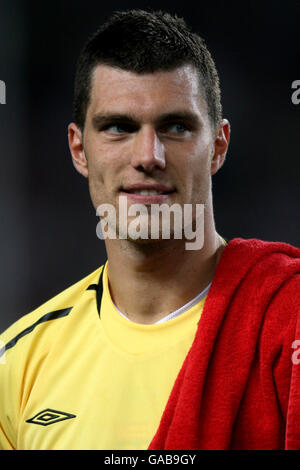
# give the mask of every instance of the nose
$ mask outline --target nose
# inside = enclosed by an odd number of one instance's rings
[[[145,125],[144,127],[139,130],[135,137],[132,152],[132,158],[131,162],[133,167],[148,173],[152,173],[154,169],[159,169],[163,170],[166,166],[165,153],[165,149],[163,144],[160,140],[155,130],[150,126]]]

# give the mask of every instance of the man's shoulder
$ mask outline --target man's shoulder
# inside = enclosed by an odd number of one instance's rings
[[[289,243],[280,241],[274,241],[264,240],[256,238],[246,238],[238,237],[232,239],[227,242],[228,246],[234,247],[254,252],[282,252],[290,254],[292,256],[300,257],[300,249],[297,247]]]
[[[242,266],[248,269],[258,265],[263,266],[268,264],[271,268],[272,262],[277,269],[279,265],[283,268],[287,267],[293,264],[298,266],[300,261],[300,249],[288,243],[275,241],[267,241],[259,239],[254,239],[234,238],[228,242],[226,249],[224,251],[226,261],[230,260],[232,263],[237,265],[243,272]]]
[[[245,302],[249,299],[255,299],[255,303],[260,300],[266,304],[280,292],[282,291],[286,293],[286,299],[288,299],[288,292],[299,301],[299,295],[295,292],[300,290],[300,250],[294,246],[287,243],[267,241],[256,239],[235,238],[229,241],[223,252],[216,271],[213,284],[210,290],[210,296],[212,300],[225,298],[228,302],[238,294],[243,297]]]
[[[22,338],[33,331],[39,329],[35,328],[42,324],[54,324],[50,321],[60,318],[67,317],[82,295],[89,287],[91,285],[97,284],[103,266],[101,266],[91,273],[62,291],[29,313],[25,314],[7,328],[0,336],[0,361],[2,355],[11,348]]]

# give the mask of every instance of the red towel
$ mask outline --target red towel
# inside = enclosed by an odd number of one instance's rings
[[[190,450],[201,449],[269,449],[300,449],[300,250],[290,245],[279,242],[267,242],[255,239],[247,240],[238,238],[231,241],[223,251],[198,326],[194,341],[176,380],[165,409],[158,429],[148,449]],[[295,339],[299,341],[297,348],[293,349]]]

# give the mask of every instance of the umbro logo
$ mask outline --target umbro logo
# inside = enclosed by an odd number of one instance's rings
[[[40,412],[30,419],[26,420],[26,422],[40,425],[47,426],[58,422],[76,417],[76,415],[71,414],[63,412],[48,408]]]

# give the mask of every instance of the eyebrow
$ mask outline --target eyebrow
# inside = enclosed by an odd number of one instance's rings
[[[139,121],[134,115],[126,113],[123,114],[119,113],[96,113],[92,118],[92,124],[94,128],[98,129],[108,124],[116,122],[124,122],[139,126]],[[193,112],[189,111],[182,111],[180,110],[169,113],[164,113],[159,116],[155,119],[155,124],[158,125],[169,122],[180,121],[188,122],[196,127],[197,127],[201,124],[201,120],[197,114]]]

